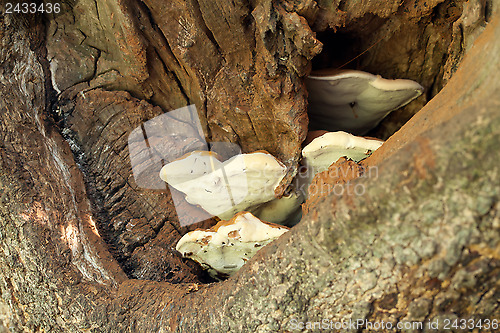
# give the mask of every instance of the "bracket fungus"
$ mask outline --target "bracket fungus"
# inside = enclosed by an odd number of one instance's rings
[[[160,177],[176,189],[184,193],[188,202],[201,207],[207,212],[224,220],[230,219],[236,213],[275,199],[275,190],[285,175],[286,167],[272,155],[264,151],[258,151],[253,153],[236,155],[224,162],[217,160],[214,155],[207,152],[196,152],[190,153],[164,166],[160,172]]]
[[[383,144],[382,140],[360,137],[341,131],[326,133],[314,139],[302,149],[303,162],[308,170],[308,176],[307,183],[311,181],[315,174],[327,170],[330,165],[342,157],[346,157],[356,162],[358,162],[369,156],[369,155]]]
[[[354,70],[327,70],[315,72],[305,80],[309,95],[309,105],[308,109],[310,130],[346,131],[358,135],[362,135],[378,125],[380,121],[393,111],[407,104],[422,94],[424,88],[419,84],[411,80],[403,79],[390,80],[365,72]]]
[[[286,227],[265,222],[257,218],[250,213],[244,211],[237,214],[229,221],[219,221],[213,228],[206,230],[198,230],[192,231],[184,235],[177,243],[176,248],[183,256],[192,259],[199,263],[203,268],[207,269],[210,275],[218,279],[227,277],[239,270],[243,265],[249,259],[261,248],[279,237],[289,229]]]

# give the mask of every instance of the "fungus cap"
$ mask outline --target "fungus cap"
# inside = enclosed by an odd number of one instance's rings
[[[249,259],[261,248],[279,237],[289,229],[285,227],[265,222],[257,218],[248,212],[240,212],[228,221],[221,221],[209,230],[197,230],[189,232],[180,239],[176,246],[176,250],[180,252],[183,256],[196,261],[203,267],[208,270],[210,275],[217,278],[226,277],[239,270],[243,265]]]
[[[175,187],[174,185],[189,181],[210,173],[220,168],[222,164],[219,159],[218,155],[209,151],[194,151],[184,155],[181,157],[163,166],[160,172],[160,178],[164,181]]]
[[[213,162],[217,167],[213,170],[204,169],[206,163],[202,163],[202,167],[196,173],[201,175],[187,181],[179,182],[163,175],[172,169],[178,171],[180,178],[185,179],[191,171],[188,166],[192,159],[191,155],[173,163],[179,163],[179,166],[172,167],[170,163],[164,166],[159,175],[173,187],[187,195],[185,200],[192,204],[200,206],[209,213],[222,219],[229,219],[236,213],[257,205],[273,200],[275,196],[274,192],[286,173],[286,167],[270,154],[264,151],[260,151],[252,153],[236,155],[224,162],[217,164],[217,160],[211,158],[208,162]]]
[[[411,80],[403,79],[389,80],[377,75],[355,70],[328,70],[314,73],[305,80],[309,96],[309,104],[308,111],[311,130],[345,131],[358,135],[364,134],[374,127],[391,112],[407,104],[423,93],[423,86]]]
[[[344,156],[356,162],[358,162],[367,157],[382,145],[383,141],[376,139],[369,139],[357,136],[341,131],[325,133],[316,138],[303,148],[302,153],[305,164],[309,170],[311,178],[317,173],[327,170],[330,165],[334,163],[340,158]]]

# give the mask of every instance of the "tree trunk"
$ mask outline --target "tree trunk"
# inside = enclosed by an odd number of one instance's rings
[[[441,331],[449,318],[451,331],[470,331],[452,328],[454,318],[483,320],[483,332],[494,332],[493,320],[499,320],[500,232],[499,175],[500,83],[495,75],[500,69],[500,15],[496,1],[413,0],[355,1],[172,1],[82,0],[61,3],[61,11],[55,15],[6,14],[7,4],[2,4],[0,66],[0,330],[47,332],[271,332],[323,327],[339,331],[337,324],[345,322],[347,332],[370,331],[370,324],[417,322],[413,328],[400,331],[432,331],[428,325],[437,322]],[[289,168],[279,190],[284,191],[296,172],[302,142],[307,133],[306,92],[302,79],[312,67],[341,66],[360,54],[349,66],[392,77],[407,77],[421,82],[428,92],[415,103],[383,123],[374,133],[389,140],[365,162],[377,172],[350,183],[363,191],[326,194],[307,204],[308,212],[292,230],[257,253],[237,274],[223,282],[211,283],[197,265],[180,257],[173,247],[189,227],[180,226],[169,191],[140,188],[134,181],[126,140],[131,131],[164,112],[192,104],[196,105],[206,141],[237,143],[245,153],[265,148]]]

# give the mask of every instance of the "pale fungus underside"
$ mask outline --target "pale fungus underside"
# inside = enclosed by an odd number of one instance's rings
[[[247,260],[249,260],[259,249],[276,239],[288,230],[286,227],[265,222],[257,218],[248,212],[239,212],[230,221],[221,221],[209,230],[198,230],[192,231],[183,236],[177,244],[176,249],[185,257],[190,258],[200,263],[203,268],[207,269],[210,275],[216,278],[224,278],[239,270]]]
[[[424,88],[419,84],[411,80],[401,79],[389,80],[377,75],[355,70],[325,70],[316,72],[307,78],[305,82],[309,93],[309,103],[308,110],[310,130],[345,131],[357,135],[363,135],[375,127],[391,112],[407,104],[422,94]]]

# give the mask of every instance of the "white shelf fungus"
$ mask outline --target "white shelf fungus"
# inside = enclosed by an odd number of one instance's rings
[[[176,189],[186,194],[186,201],[199,206],[209,213],[222,219],[229,219],[236,213],[255,206],[275,199],[275,190],[286,173],[286,167],[269,153],[262,151],[237,155],[224,162],[220,162],[213,156],[205,152],[196,152],[188,154],[179,159],[164,166],[160,172],[160,177]]]
[[[315,139],[302,149],[303,162],[307,166],[310,179],[317,173],[327,170],[330,165],[334,163],[340,158],[344,156],[356,162],[358,162],[367,157],[382,145],[383,141],[376,139],[369,139],[355,136],[351,134],[341,131],[325,133]]]
[[[389,80],[373,74],[355,70],[328,70],[324,72],[318,72],[308,77],[305,82],[309,93],[309,105],[308,109],[310,130],[346,131],[358,135],[363,135],[375,126],[392,111],[405,105],[423,93],[423,87],[416,82],[404,79]]]
[[[176,245],[176,249],[185,257],[190,258],[201,264],[201,266],[208,270],[210,275],[217,278],[226,277],[232,274],[240,269],[246,261],[250,259],[258,250],[267,244],[276,239],[289,229],[285,227],[264,222],[247,212],[240,212],[228,221],[221,221],[209,230],[198,230],[192,231],[183,236]]]

